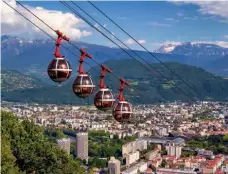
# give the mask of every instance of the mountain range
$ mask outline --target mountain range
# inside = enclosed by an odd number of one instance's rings
[[[175,63],[165,63],[165,65],[172,69],[176,73],[180,75],[183,79],[197,91],[198,91],[199,95],[187,86],[160,64],[151,64],[153,68],[161,72],[166,78],[159,77],[155,71],[149,72],[144,69],[140,64],[130,59],[123,60],[109,60],[103,63],[107,66],[114,71],[112,72],[118,72],[118,77],[123,77],[132,84],[130,87],[125,87],[124,95],[126,99],[135,104],[156,103],[181,100],[182,101],[207,100],[228,101],[228,80],[214,75],[200,68],[192,66]],[[11,82],[12,85],[10,89],[14,90],[2,90],[2,99],[7,101],[22,102],[33,102],[45,104],[45,103],[66,104],[80,104],[84,105],[88,103],[93,104],[93,98],[95,93],[90,97],[86,99],[81,99],[74,94],[72,90],[72,83],[76,75],[72,75],[71,78],[60,86],[56,83],[52,85],[41,83],[40,84],[35,87],[31,88],[31,83],[28,83],[27,88],[24,82],[24,88],[15,89],[18,83]],[[105,78],[105,83],[112,91],[115,97],[117,97],[120,84],[119,79],[111,74],[107,74]],[[97,66],[88,71],[96,86],[96,92],[98,89],[100,72],[101,67]],[[25,76],[19,72],[14,76],[20,79],[15,81],[23,80]],[[10,81],[9,76],[3,75],[3,82]],[[178,86],[188,96],[186,96],[174,86]],[[33,84],[39,84],[39,82],[36,77]],[[48,76],[47,80],[51,81]],[[34,77],[30,75],[30,79]]]
[[[195,42],[185,42],[181,43],[174,43],[164,44],[159,48],[155,50],[155,52],[160,53],[170,54],[174,54],[190,56],[203,56],[201,55],[208,56],[227,56],[228,54],[228,48],[224,48],[220,46],[214,44]]]
[[[211,44],[184,43],[177,45],[164,45],[154,53],[160,60],[194,88],[198,93],[198,95],[191,89],[184,84],[175,76],[161,64],[154,60],[147,52],[134,50],[138,54],[146,60],[151,63],[151,66],[167,78],[160,77],[162,76],[152,69],[150,73],[136,61],[132,59],[120,49],[74,41],[73,44],[86,49],[98,63],[103,63],[111,69],[119,77],[123,77],[131,83],[132,88],[126,88],[125,95],[132,103],[152,103],[179,100],[199,100],[213,100],[228,101],[228,81],[225,77],[228,77],[228,55],[227,49]],[[76,49],[67,43],[62,43],[67,47],[78,55],[77,57],[61,47],[61,52],[72,65],[73,72],[70,79],[60,86],[50,80],[47,74],[47,67],[50,61],[54,58],[53,54],[55,47],[54,41],[50,40],[32,40],[5,35],[1,37],[2,48],[1,46],[2,60],[2,99],[10,101],[67,104],[81,104],[87,102],[93,102],[93,95],[88,100],[80,99],[72,93],[71,85],[77,73],[79,53]],[[86,62],[90,64],[90,67],[84,64],[84,68],[89,72],[94,80],[95,84],[99,83],[100,72],[101,68],[93,61],[86,59]],[[115,96],[118,96],[119,80],[108,74],[105,81],[112,90]],[[189,96],[187,97],[174,86],[177,86]],[[220,77],[216,75],[223,75],[224,77]]]
[[[54,48],[55,50],[55,44],[53,40],[31,40],[23,38],[14,37],[14,36],[3,35],[1,38],[2,68],[17,70],[23,73],[35,76],[44,80],[46,79],[46,69],[49,63],[53,58]],[[163,62],[176,62],[184,64],[193,65],[204,69],[217,75],[228,77],[228,48],[224,48],[217,45],[211,44],[199,43],[195,43],[185,42],[187,43],[175,44],[177,45],[170,44],[161,46],[154,54],[158,58]],[[92,54],[95,60],[100,63],[111,59],[115,60],[126,59],[131,58],[125,53],[121,50],[117,48],[113,48],[105,46],[98,45],[85,43],[76,41],[71,42],[81,48],[85,48],[88,52]],[[60,51],[70,62],[75,73],[78,65],[79,53],[76,49],[67,43],[63,41],[63,45],[67,47],[78,55],[78,57],[72,54],[68,51],[63,48],[60,49]],[[147,53],[148,52],[135,50],[135,52],[147,61],[151,63],[157,63],[159,62]],[[86,61],[92,66],[97,65],[92,61],[87,59]],[[89,68],[87,65],[83,65],[88,69]]]

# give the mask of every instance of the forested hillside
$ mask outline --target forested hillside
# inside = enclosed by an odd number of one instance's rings
[[[34,123],[28,121],[24,121],[20,122],[12,113],[1,111],[1,143],[2,147],[1,152],[1,173],[6,174],[44,174],[82,174],[86,172],[84,170],[77,161],[73,160],[72,156],[68,155],[57,147],[54,143],[50,142],[46,136],[44,135],[44,131],[41,127],[34,125]]]
[[[21,89],[26,89],[37,88],[41,87],[45,85],[40,79],[35,78],[35,77],[23,74],[17,71],[7,70],[2,70],[1,73],[1,85],[2,91],[11,91]]]
[[[228,101],[228,80],[221,78],[223,77],[216,76],[200,68],[193,66],[185,65],[177,63],[167,63],[165,64],[183,79],[198,92],[198,95],[190,88],[168,70],[162,64],[150,64],[154,69],[149,72],[142,67],[139,63],[129,59],[123,60],[109,60],[104,64],[111,69],[115,75],[122,77],[131,83],[131,87],[126,86],[124,94],[131,103],[143,104],[164,102],[178,100],[185,101],[191,99],[219,101]],[[84,105],[88,102],[93,105],[93,95],[85,100],[77,97],[72,90],[72,82],[75,77],[73,74],[71,79],[63,83],[60,88],[57,84],[34,88],[20,89],[9,91],[2,91],[2,99],[7,101],[28,102],[28,103],[35,102],[43,104],[49,103],[62,104],[73,104]],[[117,96],[120,83],[118,79],[110,74],[105,75],[105,84],[109,86],[112,90],[115,96]],[[99,66],[95,67],[96,71],[91,68],[89,72],[93,80],[96,85],[96,92],[98,88],[100,72],[101,68]],[[190,97],[187,97],[175,87],[176,85]],[[167,77],[167,79],[158,74],[155,70],[159,71],[163,76]],[[17,86],[17,83],[13,83],[11,88],[17,88],[12,86]],[[48,77],[45,77],[50,81],[52,80]],[[3,83],[5,82],[3,78]]]

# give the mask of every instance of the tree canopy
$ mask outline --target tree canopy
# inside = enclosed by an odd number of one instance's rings
[[[27,120],[25,120],[20,122],[12,113],[1,111],[1,119],[2,125],[1,129],[2,133],[1,135],[2,141],[2,149],[1,153],[2,159],[1,168],[3,173],[16,174],[24,173],[53,174],[72,174],[85,173],[84,169],[80,165],[77,161],[73,160],[73,158],[57,147],[54,143],[50,142],[44,134],[44,129]]]

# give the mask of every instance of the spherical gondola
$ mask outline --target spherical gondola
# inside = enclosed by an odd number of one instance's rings
[[[121,78],[120,80],[121,84],[120,87],[119,91],[120,89],[118,100],[119,100],[115,105],[113,108],[113,113],[112,113],[115,119],[119,122],[130,122],[133,114],[133,112],[131,104],[128,103],[123,96],[124,85],[126,85],[130,86],[130,83]]]
[[[99,110],[106,111],[110,109],[112,109],[115,100],[111,91],[107,88],[101,88],[97,93],[94,98],[94,104]]]
[[[112,109],[113,105],[115,100],[111,91],[104,83],[104,79],[106,72],[107,72],[111,73],[112,71],[104,65],[102,63],[101,67],[102,69],[100,77],[100,82],[99,86],[100,88],[96,95],[95,94],[94,100],[94,104],[97,108],[97,109],[101,110],[106,111],[110,109]]]
[[[70,78],[72,70],[70,63],[59,53],[59,47],[61,43],[62,39],[63,40],[69,41],[69,38],[67,36],[63,35],[63,33],[58,30],[56,31],[55,31],[58,37],[56,41],[55,53],[54,54],[55,58],[49,63],[47,71],[50,78],[55,82],[61,83],[62,82]]]
[[[72,85],[73,92],[79,97],[81,98],[85,98],[92,94],[94,92],[95,86],[92,80],[88,74],[79,74],[75,79]]]
[[[63,58],[56,58],[52,60],[49,65],[47,71],[50,78],[55,82],[61,83],[62,82],[70,78],[72,70],[71,66],[67,60]]]
[[[131,104],[130,104],[126,101],[120,101],[116,104],[115,105],[113,111],[113,115],[115,119],[119,122],[129,122],[131,120],[133,113]]]

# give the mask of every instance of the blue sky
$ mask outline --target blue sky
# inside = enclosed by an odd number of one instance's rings
[[[138,40],[140,40],[148,49],[152,50],[159,47],[162,43],[177,42],[195,41],[215,43],[222,45],[228,45],[228,2],[194,2],[190,3],[158,2],[148,1],[150,2],[124,2],[119,1],[115,2],[92,2]],[[98,11],[87,2],[76,2],[79,6],[88,12],[97,20],[107,27],[112,32],[132,48],[139,49],[139,47],[130,40],[129,37],[124,34]],[[96,44],[113,46],[109,41],[89,26],[78,23],[69,27],[77,28],[81,31],[84,30],[90,33],[90,34],[77,38],[82,41]],[[24,5],[28,5],[32,9],[38,6],[46,10],[53,10],[63,12],[63,14],[71,12],[71,11],[58,2],[47,2],[41,1],[37,2],[33,1],[30,2],[26,1],[25,2],[21,1]],[[79,10],[80,13],[87,17],[84,13]],[[58,23],[58,17],[55,22]],[[22,33],[18,33],[19,36]],[[93,22],[94,26],[95,22]]]

